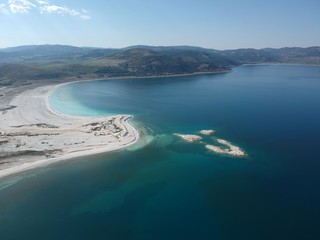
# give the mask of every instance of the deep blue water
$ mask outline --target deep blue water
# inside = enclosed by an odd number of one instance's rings
[[[83,115],[134,114],[134,124],[144,133],[141,142],[129,149],[71,160],[3,179],[0,184],[0,239],[203,239],[320,239],[320,67],[291,65],[253,65],[234,68],[231,73],[183,77],[115,80],[83,82],[63,86],[54,93],[50,101],[56,109],[67,114]],[[203,145],[186,143],[175,137],[173,133],[195,133],[203,129],[215,129],[217,137],[226,139],[239,146],[248,153],[248,158],[235,158],[214,154],[205,149]],[[151,142],[143,147],[142,142]]]

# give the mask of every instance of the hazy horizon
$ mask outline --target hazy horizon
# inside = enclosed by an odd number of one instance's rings
[[[106,47],[86,46],[80,46],[55,43],[49,44],[43,43],[45,44],[37,44],[23,45],[19,45],[7,47],[0,47],[0,50],[6,49],[23,47],[36,46],[65,46],[69,47],[86,48],[108,49],[122,49],[134,47],[169,47],[167,48],[174,47],[193,47],[197,48],[210,49],[220,51],[230,50],[247,49],[252,49],[261,50],[270,48],[274,49],[289,48],[303,48],[320,47],[320,44],[318,45],[302,47],[300,46],[292,46],[274,47],[276,48],[270,47],[254,48],[250,47],[246,48],[240,48],[226,49],[208,48],[200,46],[188,45],[149,45],[139,44],[121,47]]]
[[[315,0],[295,0],[288,2],[283,0],[259,1],[246,0],[242,1],[229,0],[225,1],[215,1],[203,0],[195,2],[190,0],[173,0],[169,2],[149,1],[138,0],[133,2],[128,0],[118,1],[112,0],[105,2],[94,0],[89,2],[84,0],[73,1],[53,0],[0,0],[0,13],[1,31],[0,48],[29,45],[56,44],[82,47],[121,48],[137,45],[162,46],[177,46],[186,45],[221,50],[228,49],[251,48],[259,49],[264,48],[300,47],[319,46],[320,38],[320,33],[317,29],[320,22],[320,16],[317,12],[320,8],[320,2]]]

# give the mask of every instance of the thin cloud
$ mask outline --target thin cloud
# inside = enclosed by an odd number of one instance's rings
[[[55,13],[63,15],[69,14],[74,16],[79,13],[78,12],[74,10],[71,10],[66,7],[64,7],[53,5],[45,5],[40,8],[41,12],[42,13],[46,13],[44,12],[51,13]]]
[[[84,9],[82,9],[82,14],[80,16],[82,19],[87,20],[91,19],[91,17],[89,15],[89,11],[88,11]]]
[[[35,0],[31,1],[25,0],[8,0],[8,4],[10,11],[8,9],[6,5],[4,4],[0,4],[0,13],[8,15],[10,14],[10,12],[14,14],[24,14],[28,13],[32,10],[34,9],[39,10],[41,14],[45,14],[47,13],[52,14],[67,15],[71,16],[78,17],[84,20],[88,20],[91,19],[90,15],[89,15],[87,10],[84,9],[80,10],[75,9],[67,7],[68,6],[61,6],[49,3],[51,2],[47,0]]]
[[[25,0],[9,0],[8,2],[10,9],[12,13],[29,13],[29,9],[30,10],[36,7],[37,6],[29,1]]]
[[[49,4],[48,1],[44,0],[36,0],[36,2],[40,5],[45,5]]]
[[[53,13],[62,15],[66,15],[77,16],[81,18],[87,20],[92,18],[90,16],[85,13],[87,12],[86,10],[82,10],[82,12],[79,11],[75,9],[72,9],[68,7],[64,6],[60,6],[52,4],[49,3],[49,1],[43,0],[37,0],[40,10],[41,13]]]
[[[5,5],[4,4],[0,4],[0,13],[7,15],[9,15],[9,11],[7,10]]]
[[[91,18],[88,14],[87,16],[87,11],[83,10],[80,13],[78,10],[72,9],[69,8],[64,6],[50,5],[44,1],[38,1],[42,3],[41,4],[40,9],[41,13],[54,13],[62,15],[66,15],[77,16],[85,20],[91,19]]]
[[[80,19],[81,18],[84,20],[89,20],[92,18],[88,15],[80,15]]]

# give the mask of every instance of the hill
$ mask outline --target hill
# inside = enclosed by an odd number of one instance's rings
[[[253,64],[260,63],[287,63],[310,64],[320,64],[320,47],[316,47],[302,48],[294,47],[290,48],[285,48],[276,49],[272,48],[267,48],[259,50],[255,49],[245,49],[229,50],[221,51],[220,54],[239,63],[243,64],[247,64],[249,63]]]
[[[125,76],[160,76],[167,75],[201,73],[218,72],[230,70],[234,66],[243,64],[268,63],[287,63],[320,64],[320,47],[298,48],[285,48],[277,49],[267,48],[258,50],[256,49],[242,49],[218,51],[218,50],[189,46],[177,46],[173,47],[153,46],[133,46],[121,49],[87,48],[59,45],[36,45],[32,46],[24,46],[4,49],[0,49],[0,85],[9,85],[15,83],[26,84],[28,80],[38,81],[45,80],[55,81],[56,80],[68,80]]]

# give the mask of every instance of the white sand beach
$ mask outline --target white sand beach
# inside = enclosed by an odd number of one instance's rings
[[[133,144],[139,139],[139,132],[127,121],[132,117],[127,115],[119,115],[115,116],[94,118],[90,117],[79,117],[69,116],[55,112],[50,106],[48,100],[52,91],[56,89],[57,85],[50,85],[33,88],[35,89],[15,89],[14,97],[10,96],[11,92],[4,88],[0,89],[1,102],[0,107],[0,178],[11,174],[63,160],[80,156],[88,155],[120,149]]]

